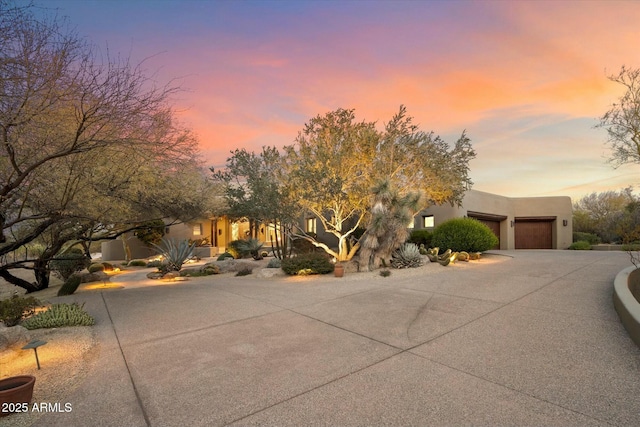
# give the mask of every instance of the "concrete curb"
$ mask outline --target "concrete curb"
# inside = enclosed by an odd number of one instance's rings
[[[631,292],[630,287],[634,281],[640,281],[640,270],[635,267],[629,267],[617,273],[614,283],[614,287],[613,298],[614,306],[620,318],[623,325],[628,332],[632,340],[640,347],[640,304],[635,298]]]

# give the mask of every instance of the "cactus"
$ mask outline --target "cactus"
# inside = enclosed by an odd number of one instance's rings
[[[58,291],[57,295],[59,296],[72,295],[78,288],[81,283],[81,278],[74,274],[68,278]]]
[[[29,318],[22,322],[22,326],[30,330],[44,328],[52,328],[68,326],[87,326],[94,325],[95,321],[83,308],[84,304],[80,305],[76,303],[68,304],[54,304],[45,311],[39,313]]]
[[[395,268],[413,268],[422,265],[422,258],[418,246],[412,243],[406,243],[402,246],[392,254],[391,265]]]

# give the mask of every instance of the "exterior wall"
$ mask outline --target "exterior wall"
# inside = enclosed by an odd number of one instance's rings
[[[133,235],[133,233],[126,233],[123,237],[113,240],[101,243],[102,261],[111,261],[124,260],[126,259],[123,241],[122,238],[126,238],[130,249],[132,259],[140,259],[149,257],[157,254],[154,250],[148,247]]]
[[[451,218],[483,214],[488,217],[493,217],[500,222],[500,249],[515,249],[515,228],[517,219],[536,218],[545,218],[552,221],[552,248],[557,249],[567,249],[572,241],[572,206],[570,197],[545,197],[511,198],[475,190],[468,190],[465,194],[461,207],[447,205],[433,206],[422,211],[414,218],[414,228],[418,229],[423,228],[423,216],[433,215],[435,226]]]
[[[168,226],[165,232],[165,237],[177,240],[198,240],[206,238],[211,246],[211,248],[204,247],[196,249],[196,255],[203,257],[215,256],[224,252],[230,241],[245,237],[249,230],[248,222],[233,223],[224,217],[214,219],[205,218],[187,223],[181,223]],[[102,243],[102,260],[106,261],[125,260],[125,254],[122,241],[117,240]],[[147,247],[131,234],[127,236],[133,259],[150,257],[156,254],[153,250]],[[259,239],[266,242],[268,238],[266,234],[266,226],[262,226],[262,232],[259,236]],[[200,230],[200,234],[196,234],[196,230]]]
[[[552,225],[554,249],[566,249],[571,245],[573,232],[572,221],[572,205],[570,197],[536,197],[534,198],[515,198],[511,199],[514,205],[516,218],[555,216],[556,218]]]

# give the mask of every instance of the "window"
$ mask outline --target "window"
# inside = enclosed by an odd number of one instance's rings
[[[195,224],[193,227],[193,234],[194,236],[198,236],[202,235],[202,225],[200,222],[199,224]]]
[[[306,232],[311,233],[317,233],[316,224],[316,218],[307,218],[306,221]]]
[[[432,215],[428,215],[430,216],[424,216],[423,219],[423,228],[433,228],[434,226],[434,216]]]

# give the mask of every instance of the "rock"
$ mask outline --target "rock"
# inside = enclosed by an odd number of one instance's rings
[[[162,276],[162,279],[167,280],[174,280],[180,277],[180,274],[181,273],[172,271],[167,273]]]
[[[214,263],[219,267],[220,273],[237,272],[245,268],[252,269],[256,267],[256,264],[249,261],[237,260],[230,259],[223,261]]]
[[[107,274],[103,271],[97,271],[99,272],[89,273],[87,272],[78,274],[81,280],[81,283],[85,283],[101,281],[109,281],[110,279],[109,275]]]
[[[283,276],[286,274],[279,268],[261,268],[256,275],[257,278],[270,278],[279,276]]]
[[[11,327],[5,327],[3,324],[0,328],[0,352],[1,352],[14,346],[22,346],[30,341],[30,332],[25,328],[19,325]]]
[[[160,279],[163,277],[163,273],[158,271],[153,271],[155,272],[151,272],[146,275],[148,279],[152,279],[155,280]]]

